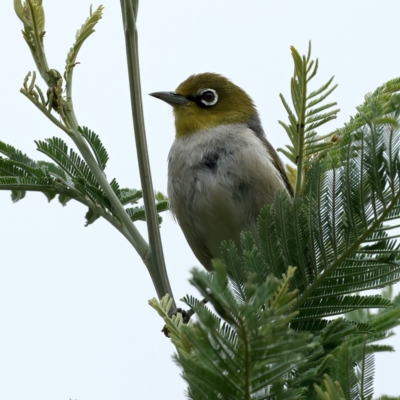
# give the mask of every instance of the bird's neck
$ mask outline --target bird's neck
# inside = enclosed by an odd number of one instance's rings
[[[210,112],[206,114],[199,114],[194,112],[188,111],[181,113],[179,111],[175,111],[175,119],[176,137],[179,138],[194,134],[194,133],[204,131],[226,125],[249,124],[250,126],[251,121],[257,121],[259,124],[259,119],[257,114],[249,115],[245,115],[241,112],[234,111],[221,115]]]

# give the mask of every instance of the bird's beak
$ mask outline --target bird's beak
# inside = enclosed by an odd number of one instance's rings
[[[189,103],[189,100],[185,97],[175,92],[153,92],[155,93],[150,93],[149,95],[157,98],[164,101],[173,106],[174,105],[184,105]]]

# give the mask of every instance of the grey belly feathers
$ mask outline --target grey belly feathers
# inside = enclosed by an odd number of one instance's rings
[[[211,259],[220,257],[220,245],[223,240],[234,240],[239,247],[239,235],[242,230],[251,230],[255,235],[257,218],[262,207],[272,202],[276,190],[285,190],[285,184],[280,173],[275,167],[263,141],[247,124],[236,125],[225,125],[175,139],[168,157],[168,194],[171,210],[180,225],[187,240],[196,257],[206,269],[212,270]]]

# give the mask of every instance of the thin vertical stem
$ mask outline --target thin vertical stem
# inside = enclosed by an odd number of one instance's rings
[[[301,97],[300,102],[300,106],[298,114],[298,123],[297,127],[298,133],[298,142],[299,144],[298,149],[297,170],[295,190],[295,198],[299,197],[302,191],[303,175],[304,142],[305,138],[305,117],[306,109],[307,87],[306,60],[303,58],[301,65],[301,71],[298,71],[297,76],[298,82],[296,82],[296,74],[292,81],[294,85],[299,85],[300,93]]]
[[[138,0],[121,0],[121,4],[125,36],[128,68],[132,111],[138,160],[144,204],[145,207],[150,249],[148,256],[148,268],[160,299],[167,293],[172,297],[172,293],[165,265],[158,220],[158,216],[155,203],[146,138],[142,105],[138,48],[138,38],[136,26],[136,20],[138,8]],[[176,306],[173,305],[173,313]]]

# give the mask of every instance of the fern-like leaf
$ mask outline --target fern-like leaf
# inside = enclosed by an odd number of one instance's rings
[[[94,28],[99,21],[102,17],[104,6],[100,5],[93,13],[92,11],[92,7],[90,7],[90,16],[86,20],[80,29],[76,32],[76,40],[74,44],[68,53],[66,61],[65,73],[64,76],[67,82],[70,82],[74,66],[75,66],[78,53],[84,42],[93,32],[94,34]]]
[[[290,269],[280,282],[272,277],[259,286],[247,282],[244,287],[243,298],[237,302],[229,284],[228,275],[224,266],[219,262],[215,262],[215,272],[211,274],[194,270],[192,282],[202,295],[208,299],[216,311],[217,315],[207,309],[202,302],[197,302],[189,297],[187,302],[193,305],[197,313],[198,321],[192,324],[179,326],[177,331],[172,319],[166,323],[172,328],[171,337],[178,351],[175,360],[184,369],[183,377],[189,382],[189,395],[197,399],[210,399],[223,398],[236,399],[243,398],[260,399],[273,398],[279,394],[280,398],[294,399],[299,393],[298,389],[286,388],[284,376],[292,369],[294,364],[301,365],[305,360],[303,353],[315,348],[315,344],[307,343],[310,334],[293,332],[287,325],[294,315],[285,313],[295,294],[289,291],[290,281],[293,277],[294,269]],[[152,304],[166,321],[166,312],[162,313],[159,305]]]
[[[107,151],[103,145],[101,141],[99,136],[88,128],[86,127],[79,128],[77,129],[87,141],[92,149],[95,156],[100,167],[104,170],[106,167],[107,162],[109,158]]]

